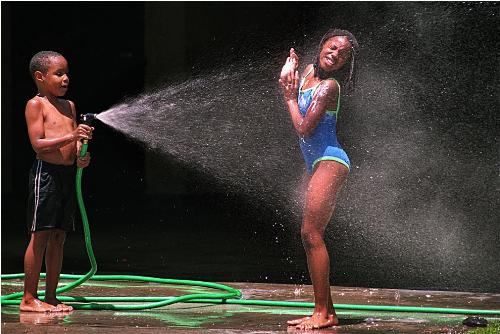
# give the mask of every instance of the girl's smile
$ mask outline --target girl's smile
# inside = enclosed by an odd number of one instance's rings
[[[324,43],[320,53],[320,65],[322,69],[328,72],[338,70],[346,63],[349,57],[350,53],[351,45],[347,37],[343,36],[334,36],[329,39]]]

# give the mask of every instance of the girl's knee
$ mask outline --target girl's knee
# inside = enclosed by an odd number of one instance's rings
[[[303,245],[306,250],[315,248],[324,244],[323,238],[322,234],[314,229],[308,228],[302,228],[301,231],[301,237]]]

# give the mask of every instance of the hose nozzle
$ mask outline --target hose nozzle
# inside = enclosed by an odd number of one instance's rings
[[[91,126],[92,122],[97,118],[97,114],[89,113],[85,114],[82,114],[80,117],[81,124],[82,123]]]

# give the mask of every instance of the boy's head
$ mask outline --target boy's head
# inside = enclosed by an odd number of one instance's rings
[[[52,51],[42,51],[35,54],[31,59],[29,68],[31,75],[39,90],[43,89],[47,93],[53,94],[55,96],[63,96],[66,92],[69,84],[68,69],[68,65],[66,60],[60,53]]]
[[[51,63],[51,58],[58,57],[64,57],[60,53],[53,51],[40,51],[33,56],[30,62],[29,67],[30,73],[34,80],[35,78],[35,72],[38,71],[44,74],[46,74],[48,70]]]

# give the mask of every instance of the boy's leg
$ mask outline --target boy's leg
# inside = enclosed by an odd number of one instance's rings
[[[43,312],[49,312],[55,310],[55,307],[39,300],[38,297],[37,290],[43,257],[46,247],[50,231],[40,231],[38,232],[32,232],[30,242],[26,250],[24,260],[24,270],[25,274],[24,283],[24,294],[20,306],[20,311]]]
[[[63,249],[66,236],[66,232],[62,230],[52,230],[48,239],[45,261],[46,267],[46,286],[45,301],[49,304],[55,306],[57,311],[71,311],[73,308],[60,302],[56,297],[56,291],[61,271],[63,258]]]

